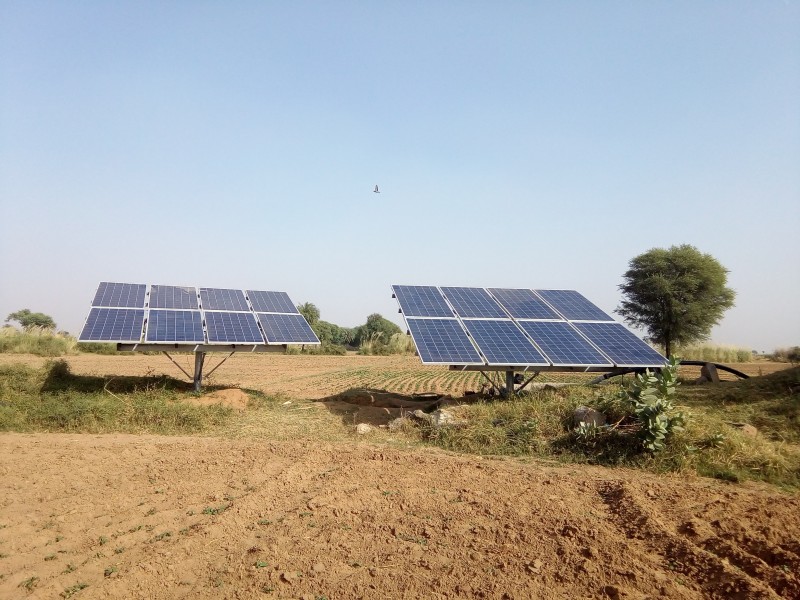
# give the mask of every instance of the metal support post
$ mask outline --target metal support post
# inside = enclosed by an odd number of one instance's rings
[[[201,390],[202,376],[202,372],[204,360],[206,353],[204,352],[195,352],[195,358],[194,381],[194,388],[195,392],[199,392]]]
[[[505,385],[506,396],[510,396],[514,394],[514,371],[509,369],[506,373],[506,387]]]

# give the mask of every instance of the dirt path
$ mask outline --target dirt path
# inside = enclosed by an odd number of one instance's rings
[[[162,598],[562,598],[799,598],[800,590],[800,499],[758,486],[731,485],[704,479],[656,476],[630,471],[461,457],[430,449],[405,451],[352,442],[338,444],[118,435],[2,434],[0,442],[0,598]]]

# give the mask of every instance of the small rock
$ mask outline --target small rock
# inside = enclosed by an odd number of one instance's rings
[[[459,419],[453,412],[445,409],[439,409],[430,414],[432,424],[436,427],[441,427],[445,425],[459,425],[463,423],[463,420]]]
[[[602,413],[592,408],[585,406],[578,406],[573,413],[573,421],[576,426],[583,422],[591,425],[600,426],[607,424],[607,417]]]
[[[317,562],[319,563],[315,563],[312,567],[312,571],[315,573],[323,573],[326,569],[324,564]]]
[[[359,423],[356,427],[356,433],[359,435],[365,435],[371,433],[374,429],[374,427],[368,424],[364,423]]]
[[[409,424],[409,419],[403,417],[399,417],[394,419],[388,423],[388,427],[389,431],[395,432],[401,430],[408,422]]]
[[[432,420],[432,416],[428,414],[421,410],[418,409],[409,414],[416,420],[427,424],[431,424]]]
[[[281,574],[281,579],[285,582],[289,583],[296,579],[296,573],[287,571]]]
[[[750,437],[756,437],[758,434],[758,429],[750,424],[744,423],[735,423],[734,426],[738,428],[742,433]]]
[[[543,564],[541,560],[537,559],[528,564],[526,568],[528,572],[536,574],[540,572],[542,565]]]

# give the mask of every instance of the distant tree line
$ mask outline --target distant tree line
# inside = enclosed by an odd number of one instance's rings
[[[314,303],[307,302],[298,306],[298,310],[307,320],[322,343],[324,350],[334,351],[338,349],[343,352],[348,347],[361,348],[370,347],[372,353],[380,354],[389,353],[389,349],[393,336],[404,333],[397,325],[375,312],[367,317],[366,323],[352,328],[343,327],[320,319],[320,311]]]

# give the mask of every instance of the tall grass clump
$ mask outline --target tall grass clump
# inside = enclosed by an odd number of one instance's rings
[[[751,362],[753,358],[752,350],[740,347],[723,345],[705,344],[697,344],[678,347],[674,355],[679,355],[682,359],[701,361],[721,363],[728,363]]]
[[[78,342],[76,346],[77,350],[81,352],[86,353],[105,355],[121,354],[117,349],[116,343],[88,342]]]
[[[13,327],[2,327],[0,331],[0,353],[29,354],[47,357],[56,357],[74,353],[76,349],[76,339],[66,334],[56,333],[51,329],[37,327],[33,327],[23,330],[19,330]]]
[[[0,431],[42,431],[103,433],[112,432],[173,434],[197,433],[221,425],[232,415],[232,409],[220,405],[198,406],[181,401],[192,397],[191,385],[165,376],[155,377],[120,377],[111,379],[92,376],[73,375],[64,360],[48,362],[43,368],[36,369],[23,365],[0,365]]]
[[[361,339],[358,351],[358,354],[367,355],[415,354],[416,348],[412,338],[404,333],[394,333],[387,339],[383,332],[376,332]]]

